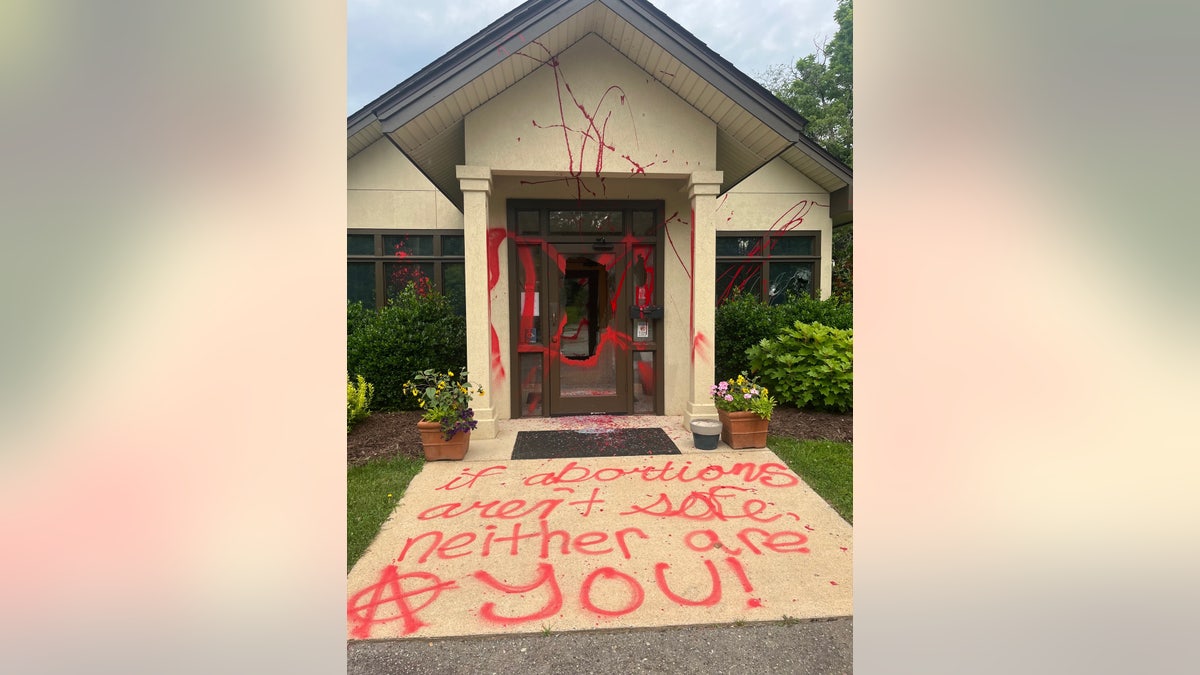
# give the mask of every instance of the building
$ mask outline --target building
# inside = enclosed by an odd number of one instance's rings
[[[491,385],[475,405],[479,437],[493,437],[496,419],[567,414],[624,413],[717,417],[708,392],[713,382],[714,310],[719,301],[740,290],[774,300],[796,291],[827,297],[831,286],[831,227],[851,220],[852,172],[801,133],[806,121],[656,8],[642,0],[529,0],[348,118],[348,269],[350,298],[383,305],[389,292],[412,280],[425,280],[458,300],[468,322],[468,370]]]

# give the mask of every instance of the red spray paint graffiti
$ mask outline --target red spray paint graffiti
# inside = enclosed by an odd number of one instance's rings
[[[522,497],[478,498],[476,491],[508,485],[509,464],[462,468],[436,488],[455,499],[417,511],[413,522],[435,526],[398,540],[395,559],[382,567],[376,577],[347,599],[347,617],[351,638],[411,635],[424,629],[445,630],[437,621],[463,621],[463,617],[448,618],[435,604],[452,592],[457,607],[466,601],[479,625],[506,628],[539,623],[575,610],[603,620],[624,616],[646,607],[667,605],[704,610],[737,604],[751,610],[765,607],[747,568],[750,561],[770,556],[810,554],[809,538],[800,531],[768,529],[784,515],[773,502],[756,497],[760,491],[795,487],[798,479],[781,464],[748,462],[720,463],[667,460],[636,466],[584,466],[575,461],[560,462],[539,473],[521,473]],[[686,554],[683,561],[658,557],[665,542],[636,525],[606,530],[578,526],[601,511],[624,522],[667,519],[705,524],[700,529],[685,529],[674,542]],[[687,492],[656,491],[641,499],[622,498],[617,504],[603,486],[617,480],[664,486],[704,481],[706,485]],[[504,576],[486,566],[494,558],[531,561],[528,567],[503,566]],[[746,594],[739,599],[727,597],[726,586],[734,582]],[[450,563],[467,569],[449,578],[443,570]],[[734,530],[713,529],[739,521],[746,525]],[[412,567],[438,564],[437,573]]]
[[[794,281],[770,283],[771,280],[764,278],[762,264],[757,262],[728,267],[719,273],[716,281],[717,287],[717,305],[721,304],[738,292],[753,292],[766,299],[782,294],[790,287]],[[801,200],[790,207],[773,222],[767,233],[779,234],[793,231],[803,224],[805,218],[814,207],[828,208],[828,205],[808,200]],[[769,259],[780,240],[771,238],[771,249],[764,250],[761,240],[745,253],[746,257]],[[801,279],[804,285],[811,287],[812,279]],[[734,213],[731,209],[725,222],[731,221]]]

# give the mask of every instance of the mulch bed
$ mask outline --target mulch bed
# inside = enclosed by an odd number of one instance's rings
[[[347,463],[352,466],[362,464],[371,460],[403,455],[423,457],[417,423],[420,419],[420,411],[403,411],[399,412],[375,412],[366,420],[358,425],[347,437]],[[802,439],[823,439],[853,443],[852,414],[817,412],[784,407],[776,407],[769,425],[769,434]]]

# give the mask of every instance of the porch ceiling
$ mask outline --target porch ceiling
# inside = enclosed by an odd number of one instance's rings
[[[454,167],[465,162],[464,117],[539,67],[547,59],[546,52],[557,55],[591,33],[596,35],[714,122],[717,127],[717,169],[724,172],[724,192],[777,155],[832,193],[852,181],[849,170],[800,133],[806,121],[661,12],[641,0],[530,0],[348,118],[348,156],[352,156],[386,135],[460,209],[463,201]]]

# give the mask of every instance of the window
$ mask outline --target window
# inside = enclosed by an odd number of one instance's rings
[[[417,230],[362,230],[350,229],[347,236],[348,246],[348,301],[360,301],[367,307],[381,308],[394,295],[412,281],[420,291],[429,288],[445,294],[457,313],[465,317],[465,283],[464,240],[462,232],[421,231]]]
[[[799,232],[744,232],[719,234],[716,238],[716,301],[718,305],[731,298],[736,293],[750,294],[771,304],[786,302],[788,295],[805,293],[816,298],[820,261],[819,231]]]

